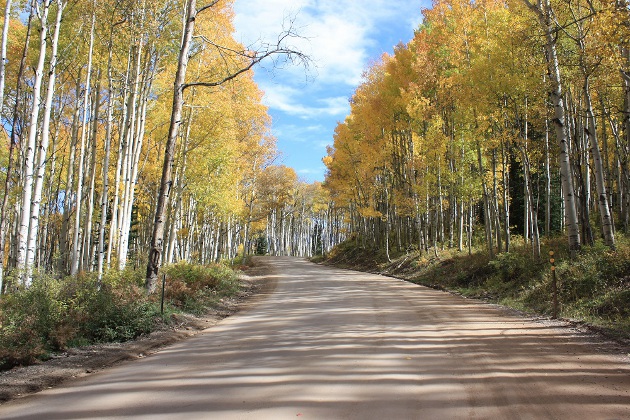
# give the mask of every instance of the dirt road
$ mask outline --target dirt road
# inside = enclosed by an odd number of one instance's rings
[[[630,419],[630,365],[626,356],[602,353],[598,346],[564,328],[557,328],[511,315],[494,307],[384,277],[318,266],[298,259],[280,258],[265,260],[274,267],[275,290],[242,313],[222,321],[207,332],[137,361],[129,362],[70,384],[0,406],[1,419],[69,419],[104,418],[185,419],[446,419],[469,418],[516,419]]]

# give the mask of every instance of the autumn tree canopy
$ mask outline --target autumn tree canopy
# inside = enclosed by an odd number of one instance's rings
[[[628,58],[628,8],[626,2],[596,2],[576,0],[495,0],[481,1],[435,0],[431,8],[423,11],[423,22],[411,40],[367,69],[351,100],[351,112],[335,131],[334,143],[324,160],[328,170],[325,185],[335,205],[345,210],[351,229],[364,244],[388,250],[394,243],[398,250],[408,247],[436,251],[447,246],[461,249],[483,243],[491,255],[508,250],[515,233],[531,244],[535,256],[540,254],[540,235],[566,231],[571,250],[600,238],[610,247],[615,248],[614,230],[628,231],[630,197],[627,153],[630,136]]]
[[[324,162],[328,169],[324,183],[303,183],[292,169],[276,163],[277,152],[268,113],[251,72],[259,61],[276,53],[298,61],[307,59],[281,42],[296,35],[292,30],[279,33],[278,42],[257,50],[239,44],[234,38],[232,1],[180,1],[8,0],[4,12],[0,69],[0,97],[5,146],[0,152],[3,183],[0,217],[0,279],[10,272],[11,287],[27,285],[36,269],[61,275],[149,265],[153,277],[161,265],[183,260],[205,263],[256,251],[280,255],[321,254],[348,237],[364,247],[438,252],[442,248],[469,249],[483,245],[491,256],[509,250],[515,237],[522,238],[538,256],[541,236],[563,233],[574,251],[601,238],[608,247],[615,248],[615,234],[628,231],[630,220],[630,47],[629,11],[627,2],[568,0],[437,0],[425,11],[413,38],[370,66],[350,100],[350,113],[337,127]]]

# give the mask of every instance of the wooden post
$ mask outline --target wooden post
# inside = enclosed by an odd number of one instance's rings
[[[558,312],[558,307],[557,282],[555,262],[554,255],[554,251],[549,251],[550,261],[551,265],[552,279],[552,297],[553,301],[552,318],[557,320]]]
[[[163,316],[164,310],[164,304],[165,292],[166,274],[164,273],[162,277],[162,282],[161,301],[160,312]]]

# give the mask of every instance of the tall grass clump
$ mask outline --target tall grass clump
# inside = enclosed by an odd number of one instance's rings
[[[562,262],[557,269],[558,278],[560,282],[560,300],[562,304],[562,313],[568,317],[584,320],[608,328],[612,328],[630,335],[630,244],[623,238],[618,243],[617,250],[611,250],[599,242],[594,246],[587,248],[573,261]]]

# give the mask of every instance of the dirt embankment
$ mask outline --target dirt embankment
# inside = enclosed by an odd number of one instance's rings
[[[50,388],[72,379],[82,377],[124,361],[143,357],[176,342],[198,334],[217,323],[221,320],[238,312],[255,302],[257,298],[272,290],[274,285],[273,280],[269,276],[269,268],[262,265],[257,265],[247,270],[242,277],[243,286],[238,295],[228,299],[223,299],[218,306],[202,317],[177,315],[172,325],[164,327],[150,334],[129,342],[101,344],[69,349],[62,353],[56,354],[49,360],[25,367],[17,367],[5,372],[0,372],[0,403]]]

